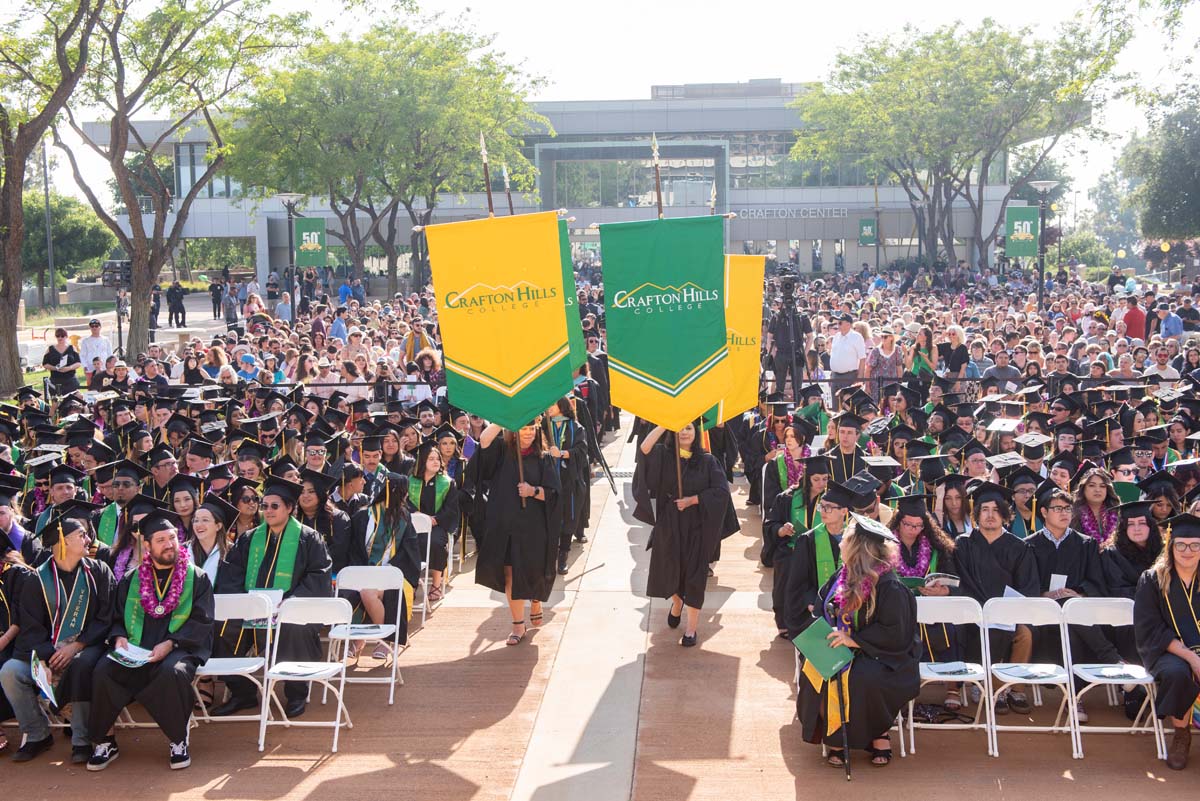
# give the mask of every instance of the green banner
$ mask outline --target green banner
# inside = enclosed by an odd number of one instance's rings
[[[558,220],[560,257],[563,276],[564,301],[566,307],[568,340],[570,348],[570,363],[573,370],[577,371],[587,360],[587,353],[583,335],[571,254],[567,220]]]
[[[724,221],[720,215],[600,225],[606,295],[611,298],[607,311],[607,324],[611,398],[614,405],[674,432],[693,421],[723,397],[731,379],[725,314]]]
[[[326,242],[325,219],[320,217],[298,217],[293,219],[295,243],[294,241],[296,263],[296,267],[326,267]]]
[[[873,246],[877,244],[877,238],[878,234],[874,218],[860,218],[859,223],[859,233],[858,244],[861,246]]]
[[[1009,257],[1036,257],[1038,253],[1039,231],[1039,209],[1035,206],[1016,207],[1008,206],[1006,210],[1005,243],[1005,255]]]

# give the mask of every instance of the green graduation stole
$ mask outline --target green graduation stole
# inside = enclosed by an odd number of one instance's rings
[[[51,639],[54,646],[73,641],[78,636],[85,624],[90,603],[91,589],[86,569],[81,562],[79,572],[69,597],[61,598],[62,586],[57,577],[58,569],[53,559],[49,559],[37,569],[47,609],[50,616]]]
[[[451,486],[451,480],[444,474],[439,472],[435,477],[435,495],[434,516],[440,511]],[[423,482],[415,478],[408,482],[408,498],[415,511],[420,511],[420,500],[423,488]]]
[[[840,560],[840,553],[835,556],[831,544],[829,534],[823,523],[812,530],[817,562],[817,586],[823,586],[834,575]]]
[[[787,477],[786,459],[782,456],[775,459],[780,486],[783,491],[789,488]]]
[[[819,434],[823,435],[827,434],[830,417],[821,407],[820,402],[817,401],[805,406],[796,412],[796,415],[804,418],[816,424]]]
[[[47,508],[36,517],[33,535],[39,535],[49,521],[54,505],[52,504],[45,507]]]
[[[244,586],[247,592],[256,589],[272,589],[281,590],[286,593],[292,589],[296,557],[298,552],[300,537],[300,524],[290,516],[281,536],[281,540],[277,549],[275,566],[270,588],[259,588],[255,586],[265,556],[268,533],[268,527],[266,523],[261,524],[251,532],[250,548]]]
[[[797,538],[802,533],[811,529],[821,523],[820,513],[816,506],[819,498],[814,502],[811,526],[807,520],[807,513],[808,507],[800,491],[798,490],[793,493],[791,500],[789,521],[793,527],[793,534],[788,540],[786,547],[794,549]]]
[[[384,504],[378,504],[370,509],[368,519],[368,525],[371,529],[371,541],[368,549],[369,553],[368,564],[373,566],[385,564],[385,559],[389,557],[389,548],[394,554],[395,531],[380,532],[384,525],[383,516]],[[409,483],[409,488],[418,483],[413,481]]]
[[[141,602],[140,570],[134,570],[124,609],[124,620],[129,642],[136,646],[141,647],[145,618],[145,611]],[[177,632],[190,616],[192,609],[194,586],[195,566],[189,562],[184,580],[183,588],[177,605],[171,615],[168,625],[168,630],[171,634]]]
[[[118,506],[115,502],[105,507],[99,519],[97,534],[99,542],[104,545],[111,547],[116,540],[117,525],[120,513]]]

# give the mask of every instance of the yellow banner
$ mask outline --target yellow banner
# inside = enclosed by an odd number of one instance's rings
[[[721,423],[738,416],[757,405],[760,373],[763,290],[765,267],[765,256],[749,255],[726,255],[725,262],[725,313],[731,375],[728,391],[720,402],[716,422]]]

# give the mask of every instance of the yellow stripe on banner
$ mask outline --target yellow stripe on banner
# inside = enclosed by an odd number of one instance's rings
[[[824,679],[811,662],[806,660],[802,672],[814,690],[819,693],[823,690],[826,692],[826,737],[834,734],[843,724],[837,693],[837,689]],[[847,721],[850,715],[849,667],[840,673],[835,679],[841,684],[841,694],[844,700]]]
[[[765,256],[747,255],[727,255],[725,259],[727,340],[729,344],[729,361],[732,374],[727,393],[720,403],[717,423],[722,423],[757,406],[760,369],[763,283],[765,270]]]
[[[550,369],[569,353],[569,345],[565,345],[557,351],[546,358],[543,362],[520,379],[516,384],[509,386],[504,385],[494,379],[457,362],[446,359],[445,366],[447,370],[483,384],[509,397],[516,395],[526,386]]]
[[[710,364],[709,370],[693,377],[693,381],[677,393],[669,393],[623,373],[620,369],[614,369],[610,358],[610,395],[614,406],[625,409],[640,409],[642,417],[673,431],[678,431],[702,415],[727,389],[730,376],[727,357]]]
[[[648,381],[673,390],[686,383],[694,376],[708,367],[727,349],[723,346],[705,359],[705,360],[674,383],[669,383],[634,367],[621,360],[609,357],[610,366],[615,365],[619,368],[644,378]]]

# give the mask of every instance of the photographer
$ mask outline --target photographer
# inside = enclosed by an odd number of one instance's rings
[[[771,369],[775,372],[776,392],[785,393],[788,376],[791,375],[793,395],[799,387],[798,383],[803,377],[805,362],[804,356],[811,344],[813,331],[809,316],[798,313],[795,295],[795,276],[785,269],[781,269],[779,279],[782,297],[781,308],[773,314],[767,329],[766,353],[771,357]]]

